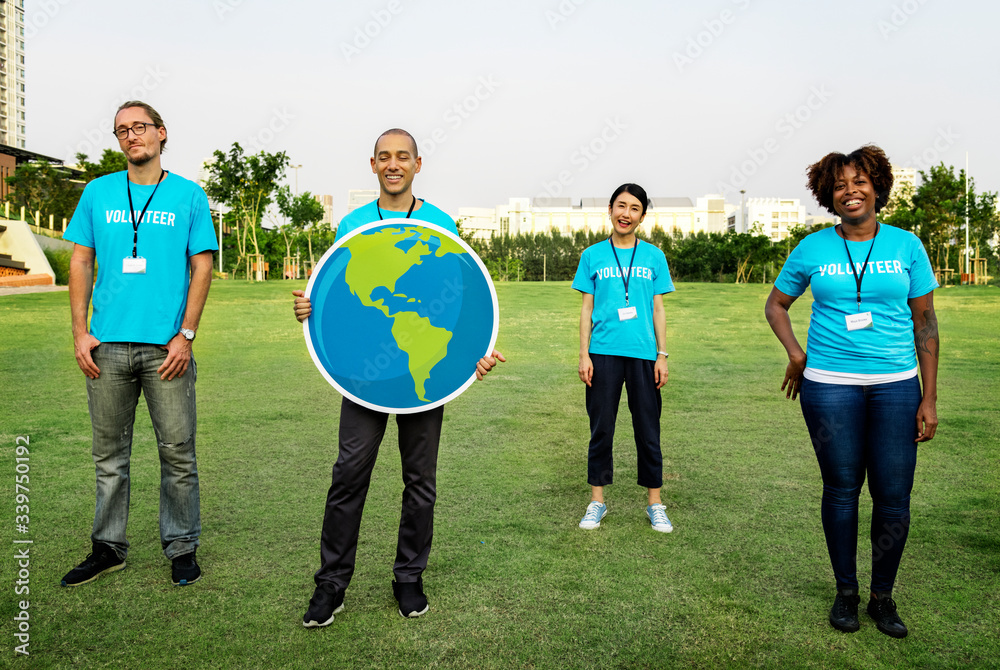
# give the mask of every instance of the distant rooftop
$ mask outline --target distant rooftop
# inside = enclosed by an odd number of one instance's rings
[[[544,208],[569,208],[573,207],[571,200],[571,198],[565,198],[542,197],[538,198],[533,198],[531,202],[531,207]]]
[[[14,157],[18,165],[26,162],[39,161],[45,161],[54,164],[63,165],[63,160],[47,156],[18,148],[0,144],[0,154],[3,154]]]
[[[580,199],[580,205],[573,204],[572,198],[547,198],[541,197],[532,199],[531,204],[532,208],[543,208],[606,209],[608,205],[608,197],[586,197]],[[649,204],[653,208],[693,208],[693,201],[687,197],[652,197]]]
[[[689,208],[693,207],[693,203],[691,199],[687,197],[654,197],[649,200],[651,200],[650,205],[654,208],[658,209],[675,208]]]

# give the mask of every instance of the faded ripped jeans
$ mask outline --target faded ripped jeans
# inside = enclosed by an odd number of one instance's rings
[[[195,449],[196,415],[195,395],[196,367],[193,356],[184,375],[169,381],[160,379],[157,369],[167,357],[167,350],[152,344],[103,342],[91,352],[100,373],[97,379],[87,379],[88,402],[93,430],[92,453],[96,468],[96,504],[92,541],[110,545],[121,558],[125,558],[129,544],[126,537],[130,495],[130,461],[135,413],[140,394],[144,394],[157,441],[161,471],[159,523],[162,547],[168,559],[195,551],[201,530],[199,485]]]

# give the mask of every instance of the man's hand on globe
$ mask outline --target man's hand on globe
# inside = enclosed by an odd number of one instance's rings
[[[490,356],[485,356],[479,360],[477,364],[476,377],[479,381],[483,380],[487,373],[500,362],[506,362],[505,357],[499,351],[494,350]]]
[[[452,400],[506,358],[494,350],[499,318],[495,292],[487,270],[473,250],[451,231],[428,223],[375,221],[356,229],[324,253],[305,292],[294,292],[293,312],[302,324],[311,356],[326,379],[348,398],[371,409],[388,413],[421,412]]]
[[[304,322],[306,318],[310,315],[312,311],[310,299],[305,296],[305,292],[301,290],[297,290],[292,292],[295,297],[293,308],[296,319],[300,322]]]

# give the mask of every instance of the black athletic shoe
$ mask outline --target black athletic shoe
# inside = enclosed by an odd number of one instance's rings
[[[195,551],[181,555],[172,559],[172,584],[180,586],[185,586],[193,583],[199,580],[201,576],[201,570],[196,560]]]
[[[844,632],[855,632],[859,630],[858,607],[861,600],[856,589],[844,589],[838,591],[829,616],[829,621],[834,628]]]
[[[119,557],[111,546],[100,542],[93,542],[92,547],[92,553],[88,555],[86,559],[63,577],[60,584],[64,587],[75,587],[95,580],[105,574],[120,570],[126,567],[125,560]]]
[[[412,582],[400,583],[393,580],[392,585],[394,596],[399,604],[399,612],[401,616],[409,618],[416,618],[426,613],[430,608],[422,587],[422,577],[416,582]]]
[[[905,638],[909,631],[896,612],[896,605],[889,591],[871,597],[867,607],[868,614],[875,622],[880,632],[896,638]]]
[[[303,627],[324,627],[333,622],[336,614],[344,611],[344,591],[329,582],[316,587],[308,608],[303,618]]]

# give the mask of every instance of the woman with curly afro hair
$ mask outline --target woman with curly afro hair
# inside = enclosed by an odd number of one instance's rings
[[[933,439],[937,427],[936,396],[939,338],[932,293],[937,285],[925,248],[914,234],[878,222],[877,214],[886,204],[893,180],[890,163],[881,148],[869,144],[849,154],[830,153],[808,168],[808,185],[819,204],[841,218],[841,224],[808,235],[790,254],[766,303],[765,315],[774,333],[785,348],[789,361],[781,388],[791,400],[801,395],[801,406],[823,479],[821,517],[837,589],[829,620],[835,628],[849,633],[858,630],[859,583],[856,568],[859,494],[866,478],[873,504],[870,532],[872,559],[870,595],[867,612],[882,633],[902,639],[909,632],[896,611],[892,591],[910,525],[909,504],[919,443]],[[801,347],[793,332],[787,310],[810,286],[813,300],[806,351]]]

